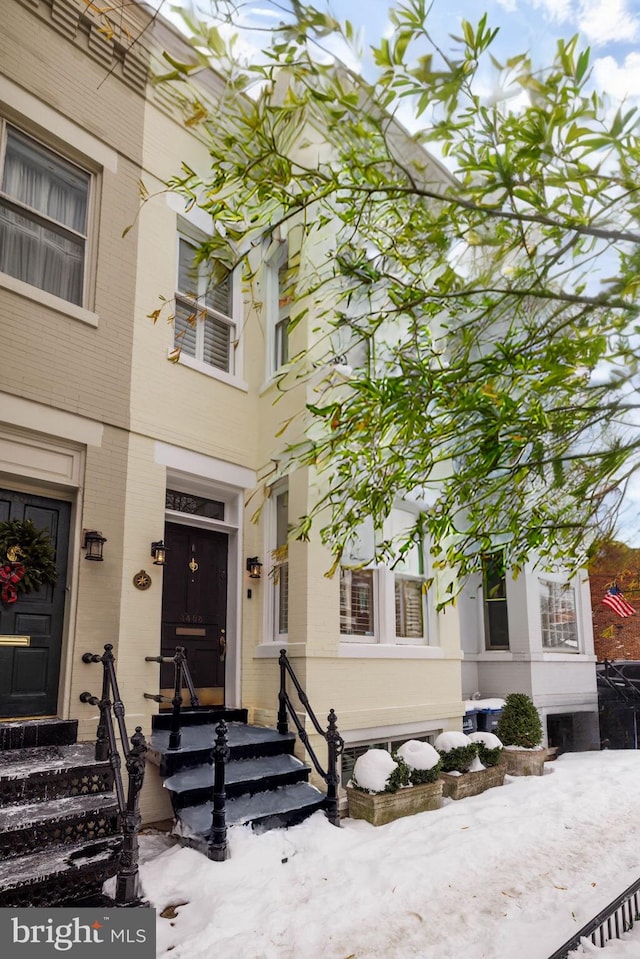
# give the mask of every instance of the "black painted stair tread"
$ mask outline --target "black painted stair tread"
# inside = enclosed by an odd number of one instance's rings
[[[251,823],[257,826],[263,821],[280,819],[282,825],[287,825],[287,819],[295,821],[322,807],[325,800],[324,794],[315,787],[307,783],[300,783],[250,795],[244,795],[227,801],[227,826]],[[185,838],[196,837],[202,838],[207,836],[211,828],[212,802],[188,807],[180,811],[177,832]]]
[[[166,730],[154,730],[149,744],[150,750],[157,752],[177,754],[208,747],[212,748],[216,739],[215,724],[200,725],[184,727],[181,731],[181,744],[177,750],[169,750],[169,740],[170,732]],[[271,728],[232,722],[228,724],[228,742],[233,754],[233,750],[252,746],[259,747],[273,744],[283,746],[295,742],[295,736],[291,733],[283,735]]]
[[[3,806],[0,810],[0,835],[27,827],[31,824],[46,822],[60,822],[73,818],[83,818],[96,814],[116,814],[118,810],[117,799],[113,793],[100,793],[59,798],[52,800],[27,804],[14,804]]]
[[[225,780],[227,787],[238,783],[258,784],[260,780],[296,773],[306,775],[311,768],[291,754],[281,754],[272,756],[233,760],[227,763],[225,769]],[[182,770],[165,779],[164,786],[170,790],[177,793],[213,786],[213,766],[208,764]]]
[[[55,718],[49,719],[0,721],[0,750],[9,750],[34,747],[68,745],[76,743],[78,720],[62,720]]]
[[[86,841],[74,844],[56,846],[23,856],[5,860],[0,863],[0,892],[61,874],[73,873],[86,866],[90,865],[115,868],[114,854],[121,844],[118,837],[102,839],[87,843]]]
[[[62,772],[73,768],[106,765],[105,761],[101,763],[95,759],[95,744],[91,743],[69,745],[25,748],[0,751],[0,781],[7,779],[18,779]]]

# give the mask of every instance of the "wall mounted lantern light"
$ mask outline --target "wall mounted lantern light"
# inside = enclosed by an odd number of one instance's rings
[[[249,578],[256,579],[261,579],[261,569],[263,564],[259,561],[257,556],[254,557],[247,558],[246,563],[246,568],[249,574]]]
[[[83,530],[82,548],[85,552],[85,560],[103,562],[103,545],[107,541],[100,531],[94,530]]]
[[[153,558],[153,565],[165,566],[166,562],[166,554],[167,548],[162,540],[151,543],[151,555]]]

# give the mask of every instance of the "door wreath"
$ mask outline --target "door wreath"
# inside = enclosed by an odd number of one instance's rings
[[[22,521],[14,520],[0,523],[0,601],[7,605],[14,604],[22,594],[37,591],[44,585],[55,584],[57,573],[55,561],[55,552],[50,538],[45,530],[38,530],[30,520]]]

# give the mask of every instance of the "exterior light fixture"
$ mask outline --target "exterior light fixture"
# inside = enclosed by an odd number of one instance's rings
[[[254,557],[247,558],[246,563],[246,568],[249,574],[249,578],[256,579],[261,579],[261,569],[263,564],[259,561],[257,556]]]
[[[166,563],[166,554],[167,548],[162,540],[151,543],[151,555],[153,558],[153,565],[164,566]]]
[[[81,547],[85,551],[85,559],[90,561],[103,562],[103,545],[107,541],[100,531],[94,530],[83,530],[83,538]]]

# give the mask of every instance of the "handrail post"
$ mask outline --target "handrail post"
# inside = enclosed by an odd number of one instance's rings
[[[96,761],[104,761],[109,759],[109,752],[110,748],[108,730],[107,710],[110,699],[109,678],[104,654],[96,659],[102,664],[103,670],[102,693],[100,698],[99,713],[99,719],[96,737],[95,757]],[[112,646],[105,646],[105,653],[107,648],[112,649]]]
[[[344,747],[344,742],[337,729],[337,717],[333,708],[331,708],[328,717],[328,726],[326,736],[328,751],[328,767],[326,779],[327,786],[326,811],[327,818],[335,826],[340,827],[339,802],[339,781],[337,760]]]
[[[221,720],[216,727],[216,738],[212,753],[214,770],[212,823],[207,855],[209,859],[218,862],[225,861],[228,857],[228,850],[226,820],[226,788],[225,783],[226,763],[230,754],[227,738],[227,726],[224,720]]]
[[[181,742],[180,719],[180,715],[182,699],[182,684],[183,664],[186,657],[184,647],[178,646],[176,648],[174,660],[174,695],[172,701],[172,715],[169,742],[169,749],[179,749]]]
[[[277,730],[279,734],[284,735],[288,734],[289,730],[286,703],[286,677],[287,655],[285,649],[281,649],[279,658],[280,674],[280,687],[278,695],[279,703],[277,721]]]
[[[115,902],[119,905],[133,905],[138,899],[138,865],[139,853],[138,832],[141,822],[141,816],[139,808],[139,798],[144,779],[147,745],[141,728],[139,725],[131,738],[131,747],[128,751],[126,761],[128,776],[128,786],[126,810],[121,813],[123,838],[116,884]]]

